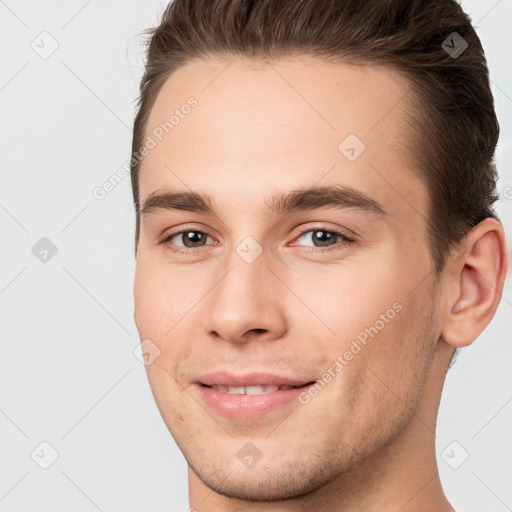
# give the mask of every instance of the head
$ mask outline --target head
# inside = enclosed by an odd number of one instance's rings
[[[492,208],[497,198],[494,153],[499,133],[484,53],[470,21],[456,1],[310,1],[177,0],[169,4],[158,27],[151,29],[146,68],[134,124],[131,171],[136,218],[135,318],[141,339],[148,339],[158,356],[146,368],[161,415],[194,472],[216,492],[242,499],[284,499],[314,490],[353,468],[401,435],[419,409],[435,423],[437,397],[454,350],[472,343],[491,320],[498,305],[507,267],[503,229]],[[203,404],[201,379],[212,370],[234,373],[269,372],[311,383],[295,400],[256,417],[227,417]],[[240,463],[239,450],[252,449],[262,457],[251,469]]]

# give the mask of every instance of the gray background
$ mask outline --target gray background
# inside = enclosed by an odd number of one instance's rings
[[[129,159],[133,116],[144,59],[140,31],[157,23],[167,1],[29,1],[0,1],[0,107],[1,111],[0,264],[0,511],[187,511],[186,463],[168,432],[153,401],[144,368],[132,351],[139,342],[133,319],[132,283],[135,264],[133,249],[134,220],[128,176],[104,200],[96,200],[91,191],[103,183]],[[511,344],[512,286],[509,277],[502,302],[493,323],[473,345],[463,350],[448,376],[440,410],[437,443],[440,474],[447,495],[459,512],[512,510],[512,399]],[[497,210],[505,222],[509,243],[512,230],[512,34],[512,0],[469,0],[461,3],[472,18],[486,50],[502,132],[497,157],[501,175],[499,190],[510,198],[501,200]],[[42,263],[31,250],[45,236],[59,251]],[[46,470],[39,466],[52,462],[52,449],[41,443],[48,442],[58,453],[58,459]],[[36,52],[50,51],[53,39],[59,46],[47,59]]]

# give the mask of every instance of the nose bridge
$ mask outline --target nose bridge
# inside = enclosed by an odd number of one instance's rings
[[[225,265],[227,273],[222,281],[219,282],[218,291],[227,297],[238,294],[240,299],[248,298],[248,292],[254,292],[254,295],[270,284],[268,278],[272,275],[268,268],[271,263],[268,251],[264,251],[263,247],[253,236],[245,236],[238,244],[234,246],[230,253],[226,258]],[[260,290],[255,290],[258,285]]]
[[[262,330],[269,331],[266,336],[279,336],[285,328],[285,320],[283,308],[284,301],[283,292],[272,271],[268,268],[271,263],[259,243],[250,237],[246,237],[234,249],[226,260],[220,278],[211,291],[204,320],[204,327],[208,333],[217,335],[230,341],[242,341],[250,330]]]

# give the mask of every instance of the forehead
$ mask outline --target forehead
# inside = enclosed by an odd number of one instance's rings
[[[263,194],[272,187],[277,191],[299,186],[336,183],[357,188],[365,193],[378,195],[380,201],[391,203],[398,211],[411,208],[409,202],[426,211],[426,191],[416,172],[410,168],[403,130],[411,96],[408,82],[398,73],[383,67],[342,63],[329,63],[313,57],[302,57],[267,61],[230,60],[192,61],[176,70],[164,83],[152,108],[146,127],[146,136],[155,139],[156,145],[143,160],[139,177],[141,202],[153,191],[167,187],[189,188],[207,192],[212,196],[220,195],[228,183],[230,193],[239,192],[239,198],[244,202],[243,194],[251,193],[251,198],[258,195],[257,190],[247,191],[251,183]],[[189,109],[190,98],[194,98],[195,106]]]

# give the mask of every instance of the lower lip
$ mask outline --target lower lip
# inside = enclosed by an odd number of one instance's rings
[[[265,414],[275,409],[280,406],[297,399],[299,395],[315,383],[311,383],[296,388],[257,395],[237,394],[231,394],[213,389],[204,385],[198,384],[199,393],[204,402],[213,409],[227,417],[236,418],[254,418]]]

